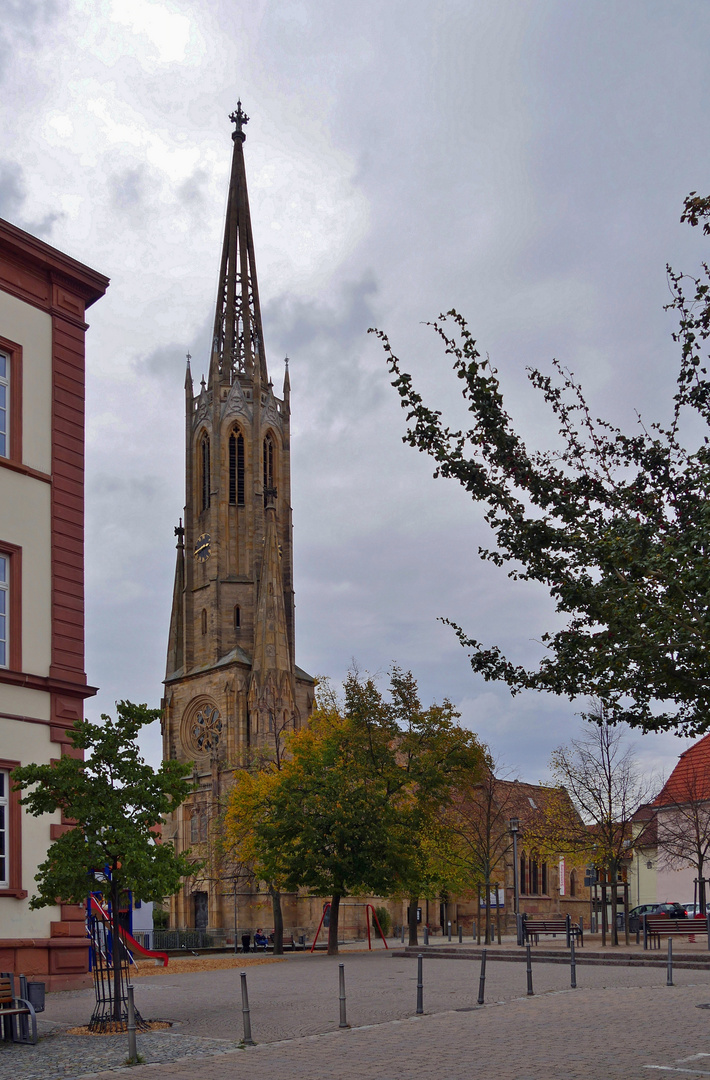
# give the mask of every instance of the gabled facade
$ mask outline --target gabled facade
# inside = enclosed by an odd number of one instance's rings
[[[19,806],[19,794],[11,790],[10,771],[19,764],[48,763],[66,753],[74,753],[66,729],[83,716],[84,700],[97,692],[86,680],[84,650],[84,410],[86,309],[104,294],[109,279],[7,222],[0,220],[0,970],[36,976],[51,989],[73,988],[87,983],[88,955],[83,909],[65,905],[33,911],[28,908],[38,864],[44,861],[49,844],[71,826],[58,813],[34,819]]]
[[[185,384],[185,515],[176,529],[177,555],[163,705],[163,757],[193,761],[200,790],[167,825],[165,834],[181,850],[188,847],[201,851],[230,788],[234,768],[246,765],[254,753],[272,752],[286,733],[306,723],[313,708],[314,680],[295,665],[295,644],[290,465],[290,384],[287,364],[281,399],[276,396],[267,368],[244,161],[245,117],[240,104],[231,118],[235,125],[230,181],[212,345],[207,378],[194,388],[189,356]],[[220,870],[197,882],[187,882],[172,906],[172,925],[210,927],[230,925],[223,908],[225,887]]]

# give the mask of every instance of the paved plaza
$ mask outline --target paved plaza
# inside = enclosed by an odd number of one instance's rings
[[[167,969],[135,980],[137,1005],[146,1018],[172,1020],[171,1030],[139,1034],[139,1050],[146,1062],[130,1070],[131,1080],[193,1080],[197,1069],[204,1080],[333,1080],[445,1078],[456,1080],[489,1073],[498,1080],[546,1080],[554,1076],[583,1080],[624,1080],[655,1075],[710,1076],[710,1009],[696,1007],[710,1004],[710,970],[675,970],[674,987],[667,987],[665,967],[578,966],[578,988],[572,991],[567,966],[534,962],[534,997],[527,997],[525,963],[488,961],[485,1006],[477,1006],[479,964],[475,961],[432,959],[424,962],[424,1016],[415,1017],[417,960],[385,954],[345,951],[340,958],[296,954],[273,963],[247,968],[255,1048],[240,1049],[242,1030],[239,967],[180,975]],[[124,1065],[127,1049],[126,1036],[94,1037],[66,1035],[67,1028],[88,1022],[93,1002],[92,990],[48,995],[47,1010],[39,1020],[43,1037],[37,1048],[0,1043],[0,1080],[77,1080],[91,1075],[106,1080]],[[348,1020],[353,1028],[338,1031],[338,962],[345,963]]]

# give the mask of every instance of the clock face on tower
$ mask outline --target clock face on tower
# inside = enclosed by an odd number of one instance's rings
[[[209,534],[203,533],[196,540],[194,551],[194,556],[197,561],[202,562],[206,561],[210,555],[210,546],[211,540]]]

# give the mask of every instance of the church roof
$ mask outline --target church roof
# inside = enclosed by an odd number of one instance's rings
[[[654,805],[661,806],[703,799],[710,799],[710,734],[708,734],[680,755],[678,763],[656,799]]]
[[[246,651],[239,646],[235,646],[230,652],[215,662],[196,666],[188,671],[181,669],[176,671],[163,681],[167,683],[178,681],[186,677],[202,674],[235,664],[241,664],[251,669],[252,659]],[[314,683],[316,679],[295,664],[294,671],[297,680]]]

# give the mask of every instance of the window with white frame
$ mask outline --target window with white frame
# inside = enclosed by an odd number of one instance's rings
[[[0,552],[0,667],[7,667],[9,663],[8,621],[9,609],[9,565],[10,561],[8,556]]]
[[[0,769],[0,888],[7,888],[9,884],[9,789],[10,779],[9,772]]]
[[[10,452],[9,439],[9,413],[10,371],[10,359],[6,353],[0,352],[0,457],[9,457]]]

